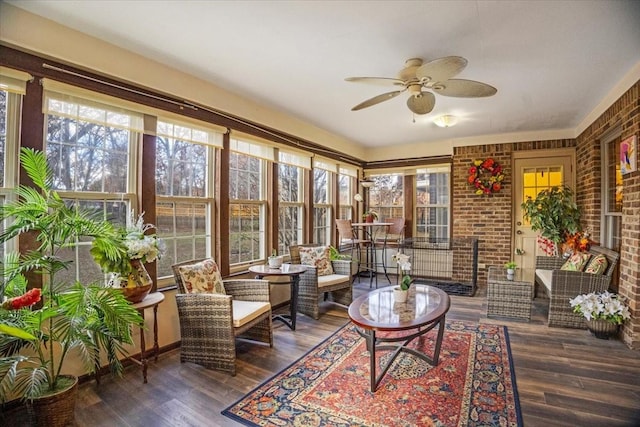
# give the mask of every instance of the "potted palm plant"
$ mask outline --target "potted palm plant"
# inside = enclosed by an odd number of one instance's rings
[[[83,363],[85,373],[92,373],[100,368],[100,355],[105,354],[112,373],[121,374],[122,366],[119,356],[126,356],[126,344],[133,344],[130,325],[142,325],[143,321],[136,309],[126,300],[120,290],[96,283],[88,285],[64,282],[57,273],[69,268],[72,261],[63,259],[63,253],[81,240],[93,239],[93,247],[99,247],[111,265],[126,265],[129,261],[120,230],[102,217],[101,213],[84,210],[67,203],[51,188],[52,173],[42,152],[23,148],[20,155],[21,164],[36,187],[21,186],[17,191],[18,199],[0,207],[0,220],[8,223],[0,235],[0,244],[27,233],[34,238],[33,248],[20,254],[8,253],[3,264],[3,279],[0,286],[0,401],[25,399],[33,424],[50,426],[65,425],[72,421],[77,387],[77,377],[65,373],[65,362],[72,353],[78,356]],[[42,275],[42,288],[29,286],[28,278],[36,274]],[[63,407],[56,407],[57,402],[61,402]]]

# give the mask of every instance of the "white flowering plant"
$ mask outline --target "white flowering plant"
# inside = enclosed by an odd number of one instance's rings
[[[134,212],[130,211],[130,225],[126,228],[126,232],[124,242],[127,248],[127,252],[130,259],[139,259],[144,263],[152,262],[161,258],[164,251],[164,245],[162,241],[157,238],[156,234],[145,234],[147,230],[155,229],[155,225],[148,223],[144,223],[144,212],[139,215],[136,220]]]
[[[408,290],[411,284],[411,278],[409,274],[411,270],[411,264],[409,261],[410,256],[399,252],[392,256],[392,260],[396,262],[402,272],[402,278],[400,284],[400,288],[405,291]]]
[[[126,251],[126,255],[113,262],[113,256],[109,256],[109,252],[103,247],[95,242],[92,247],[91,253],[96,261],[102,268],[105,273],[114,273],[115,275],[125,277],[134,271],[131,260],[140,260],[141,263],[147,263],[160,259],[164,252],[164,243],[154,234],[145,234],[147,231],[155,228],[153,224],[144,223],[143,213],[136,217],[132,210],[129,215],[129,225],[125,228],[120,228],[119,235],[122,243]]]
[[[575,313],[580,313],[588,320],[595,320],[602,319],[618,325],[622,324],[624,320],[629,319],[630,315],[628,307],[619,299],[617,294],[611,293],[606,291],[601,293],[592,293],[580,295],[570,300],[569,302]]]

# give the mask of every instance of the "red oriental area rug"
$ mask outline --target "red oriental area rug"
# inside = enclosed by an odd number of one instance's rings
[[[392,365],[375,393],[370,392],[369,357],[365,343],[353,324],[348,324],[291,365],[223,411],[224,415],[249,426],[429,426],[522,426],[522,422],[507,331],[504,326],[449,321],[446,326],[438,365],[434,367],[408,353],[401,353]],[[411,342],[410,346],[428,354],[432,354],[438,328]],[[389,357],[391,352],[377,351],[382,359]]]

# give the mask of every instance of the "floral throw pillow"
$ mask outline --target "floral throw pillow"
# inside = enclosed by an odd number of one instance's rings
[[[588,264],[584,271],[591,274],[602,275],[606,270],[608,266],[608,261],[605,255],[599,254],[591,259]]]
[[[562,265],[561,270],[572,271],[582,271],[585,265],[588,261],[591,256],[592,255],[588,253],[576,252]]]
[[[180,274],[185,286],[187,293],[207,293],[226,294],[219,269],[215,261],[211,259],[207,259],[198,263],[179,267]]]
[[[333,267],[330,260],[329,253],[329,247],[325,246],[319,247],[299,247],[301,265],[302,264],[316,267],[318,276],[329,275],[334,273]]]

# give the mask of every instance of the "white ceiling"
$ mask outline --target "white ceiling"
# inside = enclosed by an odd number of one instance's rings
[[[359,144],[374,147],[508,133],[576,128],[627,74],[640,63],[640,1],[132,1],[31,1],[7,1],[14,5],[191,74],[261,104],[280,110]],[[387,87],[345,82],[347,76],[395,77],[407,58],[420,57],[427,60],[456,54],[469,60],[467,68],[456,77],[491,83],[499,92],[490,98],[453,98],[437,95],[435,108],[429,115],[414,117],[405,104],[407,93],[356,113],[350,110],[355,104],[391,89]],[[438,129],[430,120],[444,113],[462,117],[460,123],[454,128]]]

